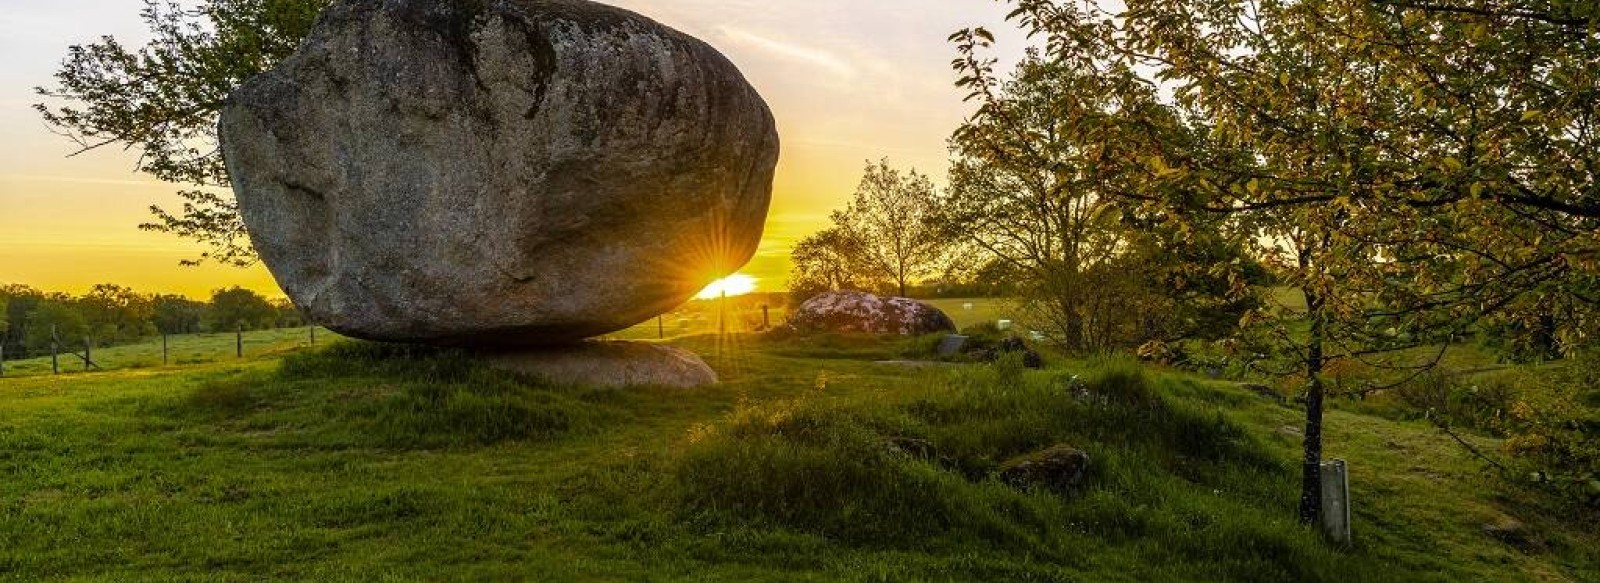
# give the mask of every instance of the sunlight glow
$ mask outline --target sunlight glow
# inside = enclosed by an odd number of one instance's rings
[[[714,299],[722,297],[724,293],[729,297],[743,295],[754,292],[757,287],[757,279],[747,275],[735,274],[715,281],[709,285],[696,296],[697,299]]]

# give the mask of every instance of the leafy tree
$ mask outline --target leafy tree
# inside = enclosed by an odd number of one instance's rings
[[[152,300],[152,322],[160,333],[169,334],[192,334],[201,332],[210,307],[206,303],[195,301],[178,295],[157,295]]]
[[[1152,87],[1133,83],[1129,75],[1107,75],[1085,63],[1032,50],[1005,81],[993,72],[994,62],[980,54],[994,39],[986,31],[975,29],[952,36],[963,54],[955,63],[979,108],[952,136],[951,188],[943,203],[941,219],[947,230],[1023,275],[1021,292],[1036,320],[1048,325],[1051,335],[1069,351],[1103,350],[1148,333],[1136,319],[1155,310],[1163,295],[1139,284],[1126,259],[1136,238],[1151,240],[1162,220],[1126,200],[1124,193],[1142,193],[1152,185],[1137,181],[1148,171],[1137,163],[1150,155],[1152,139],[1119,125],[1121,119],[1136,119],[1178,137],[1191,130],[1157,103]],[[1181,242],[1192,233],[1166,229]]]
[[[28,347],[27,334],[29,327],[28,315],[46,298],[43,293],[30,287],[21,285],[0,286],[0,307],[4,308],[4,316],[0,318],[7,322],[8,326],[0,332],[4,337],[4,344],[15,348],[13,354],[19,354]]]
[[[270,301],[275,313],[275,319],[272,327],[281,328],[301,327],[307,325],[307,321],[299,309],[287,298]]]
[[[213,332],[227,332],[242,328],[248,330],[265,329],[272,328],[277,321],[278,311],[266,298],[256,292],[236,286],[230,289],[217,290],[212,295],[209,313],[210,320],[209,327]]]
[[[851,289],[857,289],[869,286],[858,263],[860,253],[851,239],[836,227],[824,230],[802,239],[791,251],[794,266],[789,283],[791,303],[799,304],[823,292]]]
[[[36,90],[49,101],[35,106],[50,126],[79,145],[80,153],[112,145],[141,151],[137,169],[164,181],[195,186],[178,194],[186,201],[180,211],[151,207],[156,219],[141,228],[171,233],[205,243],[210,248],[193,264],[207,259],[244,266],[255,259],[234,199],[208,188],[229,186],[216,135],[219,106],[236,87],[290,55],[309,31],[315,17],[331,0],[205,0],[192,10],[173,0],[145,0],[141,15],[153,38],[146,46],[130,49],[109,35],[92,44],[72,46],[57,76],[57,86]]]
[[[1107,192],[1185,217],[1207,212],[1250,217],[1290,284],[1303,295],[1305,334],[1285,336],[1308,383],[1302,521],[1318,516],[1323,369],[1337,359],[1365,360],[1381,350],[1450,340],[1477,316],[1535,314],[1552,300],[1594,306],[1599,200],[1595,181],[1596,73],[1600,52],[1592,4],[1535,0],[1486,3],[1446,0],[1424,3],[1381,1],[1132,0],[1117,14],[1100,6],[1039,0],[1015,0],[1012,17],[1044,42],[1047,58],[1103,81],[1102,98],[1119,104],[1147,102],[1155,85],[1169,93],[1148,109],[1119,108],[1119,115],[1074,126],[1075,135],[1119,136],[1121,142],[1147,146],[1120,159],[1141,161],[1148,171],[1130,173],[1125,165],[1097,168],[1095,174],[1122,177],[1138,187]],[[973,56],[989,37],[978,30],[964,32],[963,83],[988,100],[993,64]]]
[[[55,296],[41,302],[31,310],[27,317],[25,345],[36,354],[48,351],[54,341],[59,340],[59,347],[64,350],[73,350],[89,333],[89,328],[81,314],[72,306],[70,298],[63,296]]]
[[[98,284],[76,302],[79,312],[84,318],[94,339],[106,345],[137,340],[155,332],[150,321],[153,314],[152,299],[128,288],[112,284]]]
[[[845,209],[833,213],[834,233],[830,235],[842,238],[843,242],[836,248],[850,252],[852,260],[848,263],[856,268],[861,279],[888,281],[899,296],[905,296],[910,283],[937,273],[950,246],[950,240],[934,220],[939,198],[938,192],[928,177],[913,170],[903,173],[883,161],[868,164],[853,199]]]

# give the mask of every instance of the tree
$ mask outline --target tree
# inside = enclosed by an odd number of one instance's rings
[[[77,300],[78,310],[85,320],[94,339],[105,345],[131,341],[153,334],[155,330],[150,321],[153,315],[152,299],[128,288],[112,284],[100,284],[94,286],[87,294]]]
[[[936,274],[949,247],[949,239],[934,221],[939,194],[928,177],[913,170],[903,174],[883,160],[876,164],[868,163],[853,199],[845,209],[833,213],[834,233],[830,235],[844,239],[837,249],[849,251],[853,256],[849,264],[858,268],[864,280],[883,279],[891,283],[899,296],[906,296],[909,283]]]
[[[40,303],[31,310],[27,317],[28,325],[26,329],[25,345],[35,353],[48,351],[54,342],[59,341],[58,347],[70,350],[78,345],[89,333],[88,325],[80,314],[71,304],[71,299],[64,296],[54,296]]]
[[[1085,63],[1032,50],[1004,82],[993,73],[994,62],[979,54],[994,38],[976,28],[953,36],[963,56],[955,63],[978,109],[951,137],[951,185],[940,212],[943,225],[951,233],[1025,275],[1020,292],[1034,316],[1060,345],[1072,351],[1107,350],[1142,333],[1133,320],[1153,307],[1137,300],[1159,300],[1161,295],[1145,287],[1135,291],[1126,257],[1135,238],[1155,236],[1164,218],[1127,202],[1122,193],[1141,192],[1151,184],[1137,181],[1147,171],[1137,162],[1148,158],[1152,139],[1123,127],[1119,119],[1138,119],[1173,136],[1172,142],[1187,140],[1189,129],[1157,103],[1153,88],[1132,83],[1130,74],[1108,74]],[[1168,230],[1175,236],[1186,237],[1192,233]]]
[[[21,285],[0,286],[0,307],[4,307],[5,313],[1,318],[9,324],[0,332],[3,336],[3,342],[16,350],[13,354],[19,354],[28,347],[27,336],[29,328],[29,315],[46,298],[43,293],[30,287]]]
[[[137,169],[163,181],[194,186],[179,193],[186,203],[176,212],[152,206],[156,221],[141,227],[201,241],[210,248],[193,264],[207,259],[243,266],[256,260],[234,199],[206,188],[229,186],[216,135],[218,110],[229,94],[246,80],[260,74],[291,54],[309,31],[316,16],[331,0],[205,0],[192,10],[173,0],[146,0],[141,15],[154,38],[145,46],[131,50],[107,35],[95,43],[72,46],[56,77],[58,86],[36,90],[51,102],[35,105],[50,126],[79,145],[79,153],[114,145],[141,151]]]
[[[823,292],[871,287],[863,277],[863,271],[858,264],[860,253],[850,238],[835,227],[820,231],[801,240],[793,249],[791,253],[794,265],[789,284],[790,300],[797,305]]]
[[[213,293],[209,313],[210,318],[209,327],[213,332],[226,332],[241,329],[251,330],[272,328],[277,320],[278,312],[266,298],[253,291],[236,286],[230,289],[218,290]]]
[[[192,300],[181,296],[171,295],[157,295],[152,300],[152,321],[159,332],[163,334],[194,334],[202,331],[202,324],[206,321],[209,309],[206,303]]]
[[[1140,187],[1110,192],[1146,206],[1171,209],[1179,219],[1210,213],[1247,217],[1304,301],[1305,335],[1283,335],[1307,382],[1307,422],[1301,520],[1312,521],[1319,515],[1322,373],[1329,361],[1366,359],[1394,348],[1447,342],[1478,317],[1536,312],[1555,298],[1595,306],[1600,189],[1594,181],[1600,109],[1596,107],[1600,41],[1593,4],[1510,0],[1496,3],[1305,0],[1287,2],[1134,0],[1116,14],[1096,5],[1036,0],[1015,0],[1012,18],[1044,41],[1049,60],[1078,67],[1107,82],[1103,98],[1120,103],[1148,101],[1153,86],[1169,92],[1152,108],[1072,129],[1078,133],[1117,131],[1125,142],[1153,146],[1136,155],[1149,171],[1119,174]],[[964,83],[980,95],[994,83],[990,65],[970,56],[958,62]],[[974,29],[957,40],[983,47],[986,35]],[[1171,119],[1204,131],[1173,132]]]

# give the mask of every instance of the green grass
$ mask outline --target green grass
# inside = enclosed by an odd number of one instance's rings
[[[676,343],[706,356],[726,381],[715,388],[606,390],[556,385],[482,369],[460,353],[357,343],[185,367],[0,379],[0,580],[257,580],[1110,581],[1582,581],[1600,578],[1600,541],[1585,517],[1550,515],[1484,478],[1479,464],[1424,422],[1388,419],[1336,407],[1328,416],[1328,453],[1352,462],[1356,546],[1337,551],[1294,522],[1298,413],[1225,384],[1145,369],[1125,361],[1058,361],[1042,372],[1010,365],[912,369],[873,363],[904,351],[905,342],[848,337],[793,339],[695,336]],[[1077,446],[1093,458],[1086,482],[1068,495],[1012,489],[992,475],[1004,460],[1059,443]],[[1523,522],[1528,543],[1514,546],[1484,534],[1483,525],[1508,518]]]
[[[239,360],[236,333],[229,332],[169,336],[167,366],[179,367]],[[163,367],[161,337],[153,337],[136,343],[94,349],[91,356],[101,370],[144,369]],[[274,355],[310,347],[310,328],[271,329],[243,332],[243,348],[246,359]],[[5,377],[51,375],[51,360],[49,356],[12,360],[16,356],[8,354],[5,363]],[[82,352],[82,345],[64,347],[58,359],[61,371],[68,374],[85,372],[81,357],[73,356],[70,351]],[[317,329],[318,343],[336,341],[336,335],[324,329]]]

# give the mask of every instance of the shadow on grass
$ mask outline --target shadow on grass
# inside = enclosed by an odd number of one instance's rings
[[[435,448],[487,446],[509,441],[556,439],[570,434],[593,431],[610,416],[603,406],[590,401],[588,388],[555,385],[486,367],[463,351],[414,346],[344,341],[323,350],[287,355],[276,373],[244,373],[205,381],[182,402],[176,414],[282,432],[292,444],[335,447]]]

